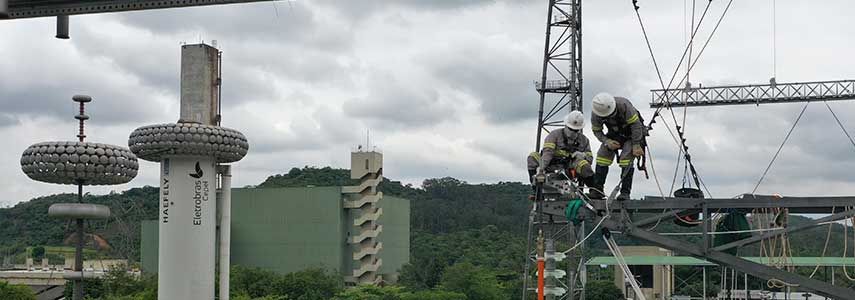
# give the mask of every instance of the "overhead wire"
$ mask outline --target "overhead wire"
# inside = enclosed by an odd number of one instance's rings
[[[697,27],[694,26],[694,16],[695,10],[693,1],[693,7],[692,34],[687,45],[666,88],[661,72],[650,42],[648,35],[639,11],[637,0],[633,0],[632,3],[650,55],[660,84],[665,91],[662,98],[657,100],[668,104],[665,100],[676,76],[685,59],[687,54],[691,53],[695,36],[698,32],[701,24],[706,16],[713,0],[709,0],[701,16]],[[699,188],[703,187],[707,195],[711,195],[710,191],[698,174],[691,161],[691,156],[687,153],[688,148],[685,143],[685,139],[681,130],[685,125],[686,106],[684,106],[683,127],[679,126],[674,112],[670,109],[670,105],[667,105],[680,137],[679,141],[669,127],[666,120],[662,118],[666,128],[679,147],[678,155],[683,154],[691,171],[696,184]],[[717,30],[732,4],[733,0],[730,0],[724,10],[716,25],[704,44],[694,63],[687,63],[686,75],[680,81],[678,85],[688,78],[691,70],[695,65]],[[656,122],[656,117],[661,115],[659,113],[663,106],[660,106],[654,113],[647,128],[652,128],[652,124]],[[672,191],[676,177],[676,173],[679,168],[679,159],[678,164],[675,170],[674,180],[672,180]],[[661,194],[661,187],[658,182],[658,178],[655,178]],[[651,167],[654,173],[656,168]],[[685,21],[684,23],[684,34],[685,32]],[[688,61],[691,62],[691,56]]]
[[[803,116],[810,102],[806,102],[795,121],[789,130],[781,144],[775,153],[758,181],[753,189],[751,194],[755,194],[757,190],[765,178],[769,170],[770,170],[783,148],[786,144],[794,130]]]
[[[660,84],[664,90],[662,97],[656,101],[661,102],[666,104],[656,109],[650,123],[647,125],[650,129],[656,121],[657,116],[660,116],[660,110],[664,107],[668,107],[680,137],[678,144],[686,159],[692,172],[693,178],[698,186],[703,186],[709,195],[709,190],[702,182],[693,165],[685,143],[685,139],[681,131],[681,127],[677,126],[678,122],[674,113],[670,108],[669,102],[665,100],[668,95],[674,80],[689,50],[693,44],[694,38],[701,26],[694,27],[689,43],[683,53],[667,86],[664,83],[657,63],[639,11],[637,0],[632,1],[647,46],[655,67]],[[730,0],[716,24],[714,28],[694,62],[690,64],[686,74],[680,82],[678,86],[688,77],[689,72],[694,66],[717,30],[721,22],[734,1]],[[698,22],[700,25],[708,12],[712,1],[709,0]]]

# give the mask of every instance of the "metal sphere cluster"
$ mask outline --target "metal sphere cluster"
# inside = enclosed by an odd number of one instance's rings
[[[228,163],[238,161],[246,155],[249,147],[246,137],[237,130],[216,126],[193,123],[172,123],[170,124],[160,124],[141,127],[132,132],[129,139],[129,149],[142,159],[155,162],[160,162],[164,156],[173,155],[213,156],[219,163]]]
[[[84,142],[59,141],[61,142],[43,142],[32,145],[23,152],[20,163],[23,171],[31,179],[48,183],[63,184],[106,185],[122,184],[129,182],[137,175],[138,169],[137,157],[126,148],[107,144]]]

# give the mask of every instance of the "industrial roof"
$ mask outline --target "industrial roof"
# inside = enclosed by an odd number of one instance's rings
[[[625,256],[626,263],[629,265],[670,265],[693,266],[715,266],[718,265],[698,258],[685,256]],[[855,266],[855,258],[847,257],[848,258],[838,257],[793,257],[787,259],[786,264],[788,265],[805,267],[826,266]],[[609,257],[593,257],[585,264],[589,266],[606,265],[617,265],[617,260],[611,256]],[[754,262],[769,265],[769,257],[742,257]],[[772,262],[778,263],[777,259]]]

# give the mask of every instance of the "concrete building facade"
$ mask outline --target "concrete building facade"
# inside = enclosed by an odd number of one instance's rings
[[[383,282],[396,282],[399,269],[409,261],[409,229],[410,204],[408,199],[385,196],[377,190],[377,186],[382,180],[382,154],[375,152],[353,152],[352,156],[353,166],[351,172],[352,178],[360,179],[360,185],[354,186],[275,188],[232,188],[231,264],[263,268],[282,273],[294,272],[313,267],[319,267],[340,272],[347,283],[354,284],[377,284]],[[142,226],[141,257],[143,273],[157,272],[157,235],[158,227],[156,221],[145,221]]]
[[[645,295],[645,299],[669,299],[673,293],[674,289],[674,276],[673,267],[668,265],[627,265],[640,284],[641,290]],[[674,256],[671,251],[657,247],[647,246],[621,246],[621,252],[626,257],[640,256],[651,257],[663,256],[668,257]],[[629,286],[625,279],[624,272],[619,268],[615,268],[615,285],[621,289],[625,295],[630,296],[633,292]]]

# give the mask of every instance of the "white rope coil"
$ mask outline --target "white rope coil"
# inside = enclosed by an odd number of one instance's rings
[[[212,156],[220,163],[228,163],[238,161],[245,156],[249,148],[246,137],[237,130],[216,126],[193,123],[173,123],[169,124],[160,124],[141,127],[132,132],[129,139],[129,148],[141,159],[160,163],[164,156],[173,155],[187,155]]]
[[[138,169],[137,157],[126,148],[114,145],[86,142],[53,141],[34,144],[27,148],[23,153],[20,161],[22,170],[27,176],[34,180],[50,183],[61,184],[107,185],[123,184],[130,181],[137,175]]]

